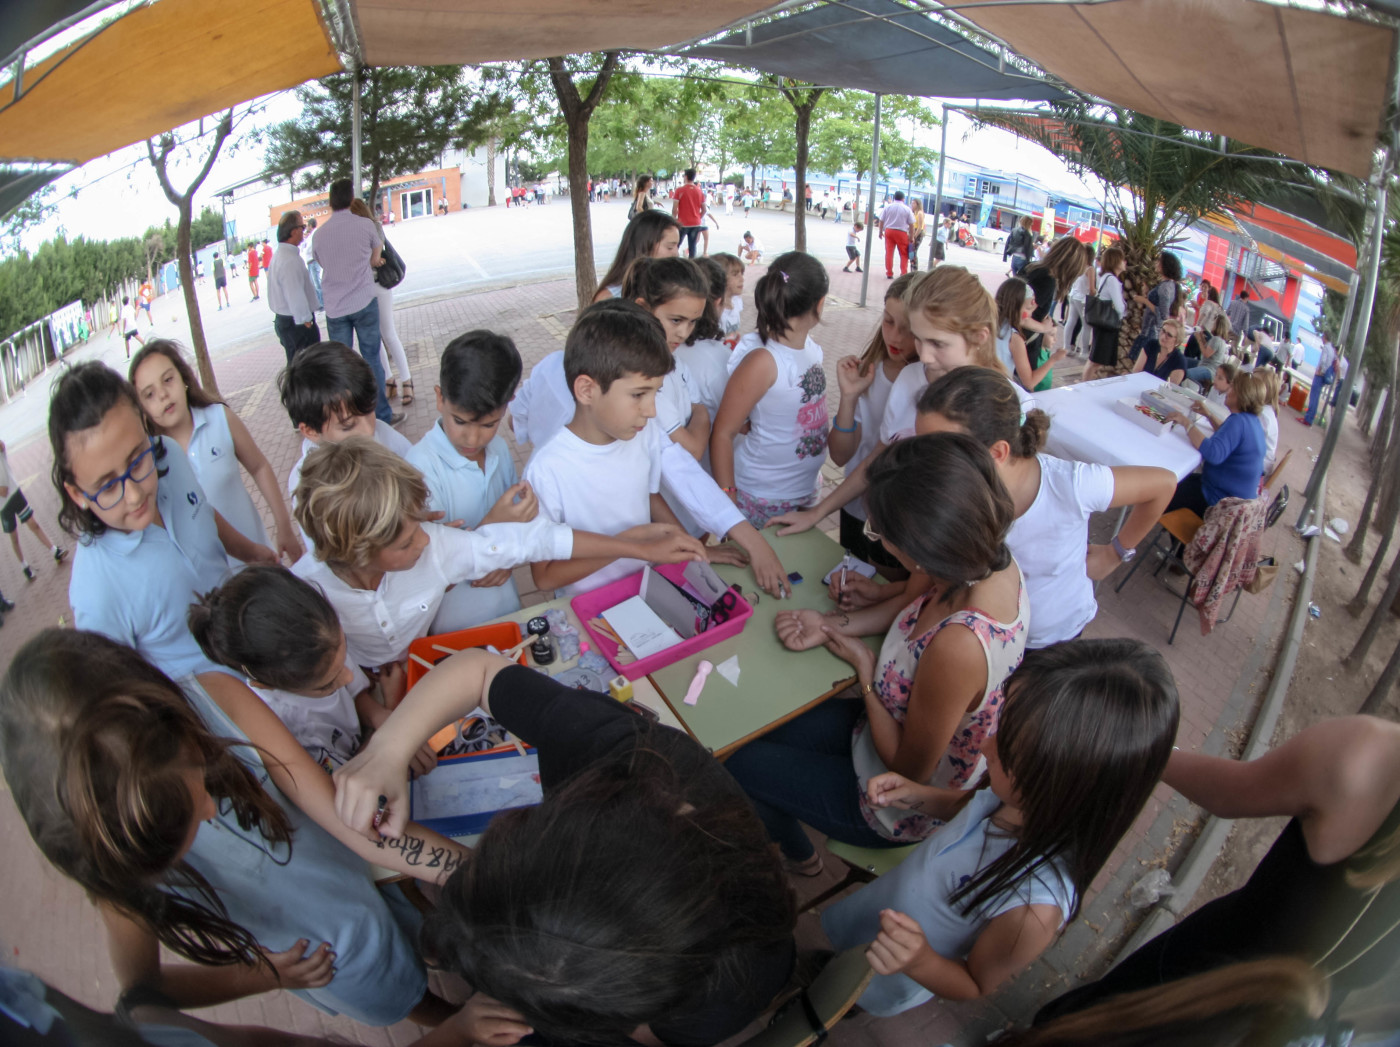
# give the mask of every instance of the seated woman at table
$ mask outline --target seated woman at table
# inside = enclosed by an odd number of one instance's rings
[[[1134,367],[1134,373],[1146,370],[1162,380],[1178,386],[1185,376],[1190,364],[1179,347],[1183,339],[1183,325],[1179,319],[1170,318],[1162,322],[1156,340],[1148,344],[1138,353]]]
[[[1168,419],[1183,426],[1192,445],[1200,451],[1203,461],[1202,468],[1181,481],[1165,511],[1188,507],[1204,518],[1207,509],[1226,497],[1250,499],[1257,497],[1265,459],[1266,439],[1259,414],[1264,405],[1264,387],[1250,372],[1238,372],[1226,394],[1225,405],[1231,413],[1218,425],[1201,404],[1193,404],[1193,414],[1203,415],[1215,432],[1208,436],[1187,416],[1175,411]]]
[[[854,612],[803,610],[779,613],[776,624],[779,639],[794,652],[822,646],[856,666],[861,698],[829,700],[733,753],[725,765],[748,793],[792,872],[812,877],[822,870],[821,858],[801,826],[803,821],[831,837],[859,846],[892,847],[921,840],[953,815],[962,792],[981,774],[981,744],[995,729],[1006,678],[1020,661],[1025,646],[1030,606],[1026,586],[1004,540],[1015,510],[990,455],[973,438],[957,433],[903,439],[879,454],[868,467],[867,529],[911,574],[907,587],[878,605]],[[916,812],[872,808],[865,794],[866,781],[889,770],[938,788],[945,801]],[[878,656],[858,638],[888,631]]]
[[[465,650],[441,662],[417,684],[356,757],[336,772],[336,808],[344,822],[362,834],[398,837],[409,817],[407,770],[414,753],[436,730],[479,707],[537,749],[544,802],[496,816],[464,865],[446,881],[435,917],[425,929],[426,945],[439,961],[505,1007],[517,1035],[478,1043],[509,1044],[532,1029],[550,1043],[692,1046],[720,1043],[750,1023],[787,984],[793,971],[795,910],[791,891],[750,802],[719,763],[685,733],[652,723],[606,695],[580,691],[482,650]]]

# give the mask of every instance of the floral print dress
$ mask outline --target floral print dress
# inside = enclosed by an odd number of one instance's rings
[[[881,647],[873,684],[877,698],[900,726],[904,725],[919,659],[933,638],[948,625],[964,625],[979,639],[987,660],[987,684],[978,706],[963,715],[939,764],[924,784],[944,788],[965,789],[976,783],[986,765],[981,751],[986,739],[994,733],[1004,697],[1005,682],[1023,658],[1028,630],[1029,600],[1023,577],[1019,579],[1017,617],[1010,623],[999,622],[974,607],[955,612],[920,634],[915,632],[918,620],[932,594],[920,595],[900,613]],[[865,791],[870,778],[889,771],[876,751],[867,717],[862,716],[852,732],[852,756],[858,779],[860,806],[868,826],[888,840],[914,843],[929,835],[944,823],[931,816],[897,808],[873,808]]]

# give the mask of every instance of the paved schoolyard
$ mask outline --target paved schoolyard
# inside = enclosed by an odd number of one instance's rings
[[[1143,569],[1120,596],[1111,592],[1115,579],[1100,586],[1100,612],[1088,636],[1134,636],[1160,647],[1175,674],[1184,701],[1180,744],[1218,751],[1261,696],[1296,575],[1285,569],[1271,593],[1244,597],[1233,620],[1203,638],[1189,614],[1172,648],[1165,645],[1176,603]],[[1189,834],[1190,810],[1162,787],[1103,873],[1081,917],[1041,962],[992,1000],[946,1008],[931,1004],[889,1021],[860,1016],[839,1025],[832,1040],[853,1044],[974,1043],[1010,1018],[1025,1017],[1030,1006],[1104,963],[1132,919],[1125,892],[1143,872]],[[8,962],[29,968],[85,1003],[109,1008],[117,992],[96,913],[79,890],[43,863],[7,798],[0,802],[0,883],[7,885],[0,909],[0,945]],[[562,345],[575,305],[572,279],[553,280],[407,303],[394,314],[416,379],[417,399],[401,429],[416,440],[433,422],[433,388],[438,350],[454,335],[483,326],[511,334],[529,366]],[[216,354],[219,382],[228,401],[243,417],[280,478],[285,478],[301,444],[277,401],[274,380],[284,356],[269,334],[248,348],[224,344]],[[10,554],[0,550],[0,589],[19,605],[0,630],[0,655],[6,662],[20,643],[41,628],[71,621],[66,596],[69,570],[45,560],[28,536],[24,540],[40,578],[27,584]],[[209,1018],[333,1035],[358,1044],[401,1044],[417,1035],[408,1022],[387,1030],[368,1029],[342,1019],[330,1019],[280,992],[211,1009]],[[879,298],[887,284],[880,274],[870,281],[873,308],[858,309],[859,276],[840,273],[841,260],[824,251],[832,274],[832,301],[817,337],[826,350],[829,393],[835,400],[834,362],[847,353],[859,352],[878,321]],[[39,436],[10,448],[11,463],[45,527],[55,534],[56,499],[48,478],[50,462],[46,440]],[[1279,452],[1296,449],[1285,481],[1300,490],[1309,466],[1305,446],[1322,435],[1292,424],[1283,410]],[[1288,529],[1292,513],[1265,538],[1265,549],[1286,565],[1298,560],[1301,547]],[[970,262],[993,290],[1001,269],[989,256],[955,249],[950,262]],[[97,341],[75,352],[76,357],[101,356],[120,368],[121,345]],[[527,604],[534,598],[527,568],[516,576]],[[1078,374],[1076,361],[1063,366],[1060,381]],[[809,897],[826,884],[801,884]],[[762,270],[748,271],[750,289]],[[805,917],[803,934],[810,934],[812,918]]]

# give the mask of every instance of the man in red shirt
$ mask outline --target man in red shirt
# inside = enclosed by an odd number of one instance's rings
[[[258,280],[260,269],[260,259],[257,244],[255,243],[249,246],[247,257],[247,270],[250,289],[254,300],[260,299]]]
[[[688,257],[696,258],[696,244],[702,230],[706,205],[705,192],[695,184],[697,173],[695,169],[685,169],[684,174],[684,184],[673,191],[672,214],[682,225],[682,234],[688,244]]]

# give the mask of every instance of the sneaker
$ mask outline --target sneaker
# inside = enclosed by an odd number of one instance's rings
[[[53,551],[53,558],[55,562],[62,562],[68,554],[66,549],[57,546]]]
[[[35,580],[36,576],[33,570],[30,566],[27,565],[23,567],[23,573],[27,580],[31,582]]]
[[[0,597],[0,614],[4,614],[12,612],[16,608],[16,604]]]
[[[396,412],[391,414],[388,424],[392,426],[396,426],[403,422],[406,417],[406,413],[402,412]]]

